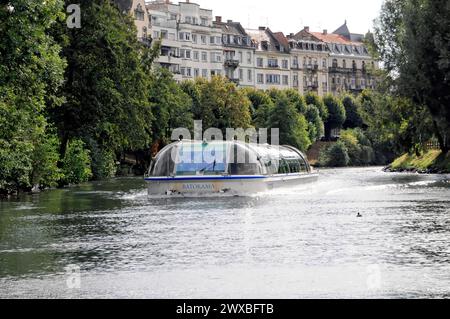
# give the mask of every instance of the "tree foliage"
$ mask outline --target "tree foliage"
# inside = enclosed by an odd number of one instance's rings
[[[431,128],[438,139],[444,154],[449,150],[450,140],[450,110],[448,106],[450,102],[450,47],[449,43],[450,25],[450,3],[446,0],[387,0],[383,6],[381,13],[376,25],[375,42],[381,58],[388,72],[396,95],[413,100],[411,105],[419,114],[423,113],[423,105],[427,108],[431,117]]]
[[[60,46],[49,36],[49,31],[61,17],[62,4],[59,0],[37,1],[17,0],[12,2],[14,10],[9,12],[5,5],[0,6],[0,165],[0,192],[12,192],[22,188],[29,190],[32,186],[46,184],[54,185],[54,176],[41,171],[41,168],[52,169],[54,165],[53,141],[48,141],[47,129],[48,125],[45,116],[47,106],[55,107],[62,101],[56,94],[63,81],[64,60],[59,57]]]

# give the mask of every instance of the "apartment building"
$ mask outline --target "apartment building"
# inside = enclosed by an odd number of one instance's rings
[[[148,12],[151,17],[151,26],[154,33],[152,37],[159,36],[162,40],[162,55],[167,51],[170,54],[174,53],[179,62],[179,73],[181,80],[186,80],[198,77],[210,78],[215,75],[224,75],[222,36],[221,28],[213,24],[213,16],[211,10],[203,9],[198,5],[188,1],[175,4],[165,1],[155,1],[146,3]],[[164,29],[152,22],[156,19],[164,17],[171,28]],[[175,38],[176,44],[169,39],[164,39],[166,33],[170,37],[170,30],[175,31]],[[161,60],[158,61],[162,66],[166,66],[166,57],[162,56],[163,63],[161,64]]]
[[[334,32],[329,35],[325,29],[322,33],[318,32],[310,32],[310,34],[326,44],[326,48],[328,53],[328,77],[330,85],[330,92],[335,95],[345,92],[349,92],[358,93],[367,88],[375,88],[376,82],[372,72],[368,70],[379,68],[378,64],[372,58],[363,42],[365,35],[350,33],[346,22]]]
[[[255,51],[255,87],[264,90],[273,88],[284,89],[290,88],[292,84],[290,65],[290,51],[288,42],[282,33],[273,33],[269,28],[261,27],[256,30],[247,29],[246,31],[251,37]]]
[[[149,30],[149,17],[146,8],[145,0],[112,0],[112,3],[116,4],[118,8],[122,13],[129,14],[134,17],[136,28],[137,28],[138,38],[141,41],[146,42],[149,36],[148,32]]]
[[[222,17],[217,16],[214,25],[221,28],[222,32],[222,38],[224,62],[224,75],[233,82],[242,87],[255,87],[255,70],[254,66],[255,56],[255,48],[250,37],[240,23],[229,20],[226,22],[222,22]]]
[[[304,94],[307,92],[314,92],[321,96],[327,93],[329,88],[328,81],[328,59],[329,53],[326,44],[309,32],[309,27],[306,27],[296,34],[291,34],[287,37],[290,49],[291,63],[291,69],[293,81],[293,87],[299,91],[299,93]]]
[[[363,41],[364,35],[350,33],[346,22],[333,33],[311,31],[307,26],[297,33],[286,36],[280,32],[273,32],[265,26],[255,30],[243,28],[241,24],[232,20],[222,21],[221,17],[213,18],[213,12],[187,0],[176,5],[168,0],[156,0],[145,3],[145,0],[113,0],[121,11],[134,17],[140,40],[148,44],[156,39],[161,40],[161,54],[157,62],[161,66],[171,70],[177,82],[201,77],[210,79],[214,75],[225,76],[241,87],[253,87],[266,90],[272,88],[284,89],[293,88],[303,94],[312,91],[321,96],[327,93],[337,95],[343,92],[359,93],[366,88],[375,88],[376,80],[370,70],[379,68],[378,64],[372,59]]]

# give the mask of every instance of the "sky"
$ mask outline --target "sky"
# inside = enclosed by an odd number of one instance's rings
[[[346,21],[351,33],[366,33],[369,29],[373,31],[373,20],[378,16],[383,0],[191,0],[191,2],[198,3],[202,8],[213,9],[213,16],[222,16],[223,20],[231,20],[241,22],[245,28],[257,28],[260,26],[268,26],[273,32],[295,33],[301,30],[305,26],[309,26],[312,31],[322,31],[327,28],[328,32],[333,32]],[[176,4],[179,0],[172,0]]]

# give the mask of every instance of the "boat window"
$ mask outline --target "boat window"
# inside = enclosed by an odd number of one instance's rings
[[[174,146],[169,148],[168,148],[160,153],[155,160],[155,162],[152,171],[151,176],[160,177],[166,177],[170,176],[174,174],[175,167],[175,163],[173,159],[172,160],[171,152]]]
[[[224,144],[209,144],[189,143],[183,145],[179,148],[177,165],[176,166],[176,175],[179,176],[206,175],[221,175],[225,173],[226,167],[226,150]]]
[[[230,150],[230,158],[228,168],[228,173],[231,175],[256,175],[261,174],[261,165],[259,161],[255,152],[244,146],[239,144],[234,144]]]
[[[278,174],[289,174],[290,172],[289,164],[283,159],[281,159],[278,171]]]
[[[301,171],[301,167],[300,163],[298,159],[290,159],[286,160],[289,166],[290,172],[291,173],[300,173]]]

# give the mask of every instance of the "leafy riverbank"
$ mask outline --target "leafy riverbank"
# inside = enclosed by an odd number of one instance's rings
[[[450,152],[445,155],[439,150],[431,150],[419,156],[415,154],[405,154],[395,160],[392,164],[385,168],[385,171],[392,172],[415,172],[427,174],[446,174],[450,173]]]

